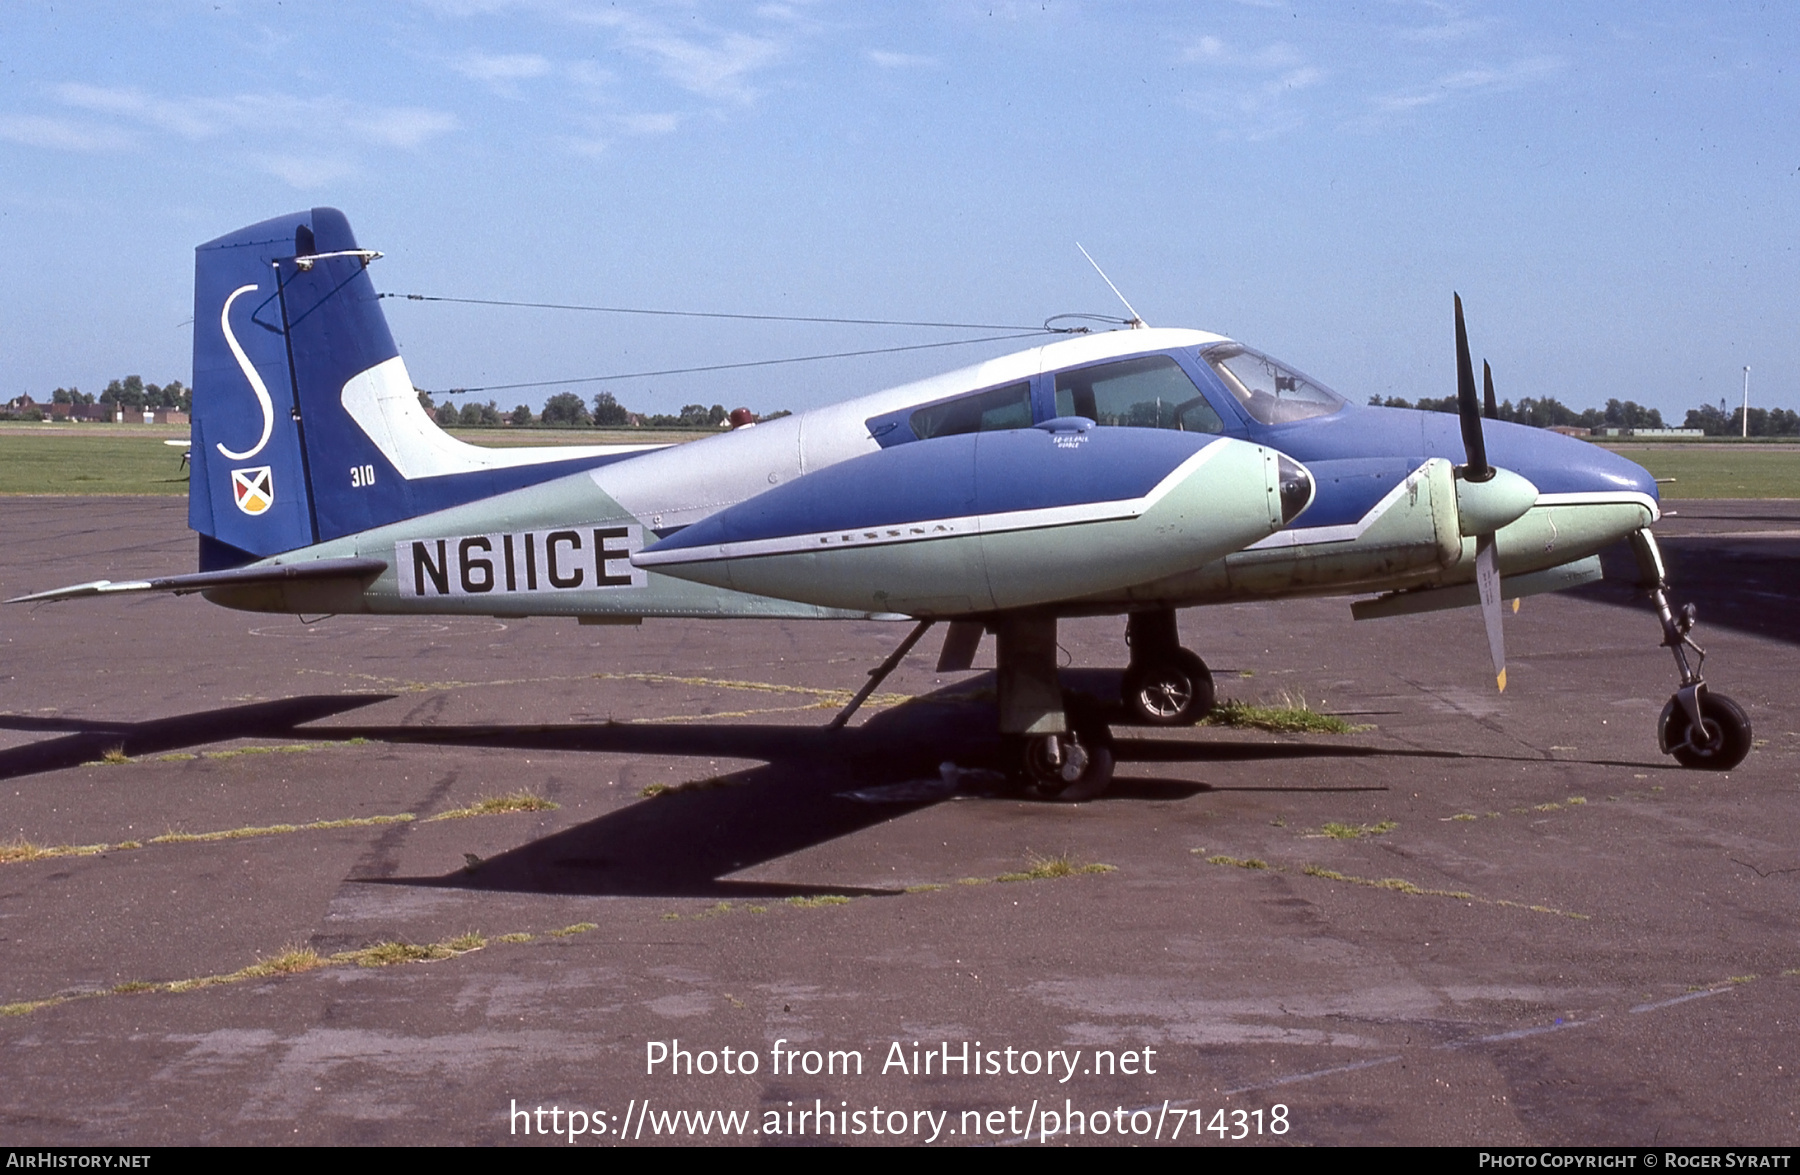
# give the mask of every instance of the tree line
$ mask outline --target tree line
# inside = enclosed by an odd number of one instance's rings
[[[50,404],[78,406],[100,406],[113,410],[168,409],[191,413],[192,390],[178,380],[162,385],[144,382],[140,375],[133,374],[110,382],[99,395],[83,392],[77,387],[58,387],[51,393]],[[14,399],[0,414],[0,419],[42,420],[48,416],[39,402],[27,395]]]
[[[504,413],[495,402],[458,404],[448,401],[436,403],[430,393],[415,388],[421,405],[441,427],[493,427],[498,426],[564,428],[625,428],[629,427],[719,429],[729,417],[724,405],[688,404],[674,414],[649,414],[630,411],[609,392],[600,392],[591,404],[575,393],[559,393],[548,397],[541,412],[535,414],[523,403]],[[771,419],[790,414],[782,411],[758,418]]]
[[[1498,406],[1498,419],[1538,427],[1657,429],[1669,427],[1658,409],[1644,407],[1631,400],[1608,399],[1604,408],[1591,408],[1578,412],[1552,397],[1536,398],[1526,397],[1517,402],[1503,401]],[[1717,406],[1708,404],[1688,410],[1680,428],[1701,430],[1707,436],[1743,436],[1744,411],[1741,406],[1732,409],[1722,399]],[[1788,409],[1751,407],[1748,418],[1750,437],[1800,435],[1800,414]],[[1409,402],[1403,398],[1372,396],[1369,405],[1457,413],[1459,407],[1455,395],[1438,399],[1428,397]]]

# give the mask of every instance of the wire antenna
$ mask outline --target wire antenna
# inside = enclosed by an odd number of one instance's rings
[[[1148,325],[1083,246],[1077,241],[1077,247],[1113,292],[1125,306],[1131,316],[1129,324],[1133,329],[1148,327]]]

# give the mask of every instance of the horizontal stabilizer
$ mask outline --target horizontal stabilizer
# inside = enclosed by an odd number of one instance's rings
[[[1477,585],[1470,583],[1448,587],[1395,592],[1352,603],[1352,614],[1358,620],[1382,618],[1455,608],[1478,606],[1481,602]],[[1500,599],[1516,599],[1546,592],[1564,590],[1602,579],[1602,571],[1598,555],[1536,572],[1500,578]]]
[[[372,580],[388,568],[383,560],[362,558],[334,558],[297,563],[264,565],[121,582],[101,580],[13,598],[5,603],[47,602],[115,593],[159,591],[186,594],[210,589],[333,579]]]

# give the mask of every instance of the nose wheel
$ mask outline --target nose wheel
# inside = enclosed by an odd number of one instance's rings
[[[1726,771],[1738,765],[1747,757],[1752,745],[1752,729],[1749,719],[1740,706],[1727,696],[1705,692],[1703,687],[1696,687],[1699,697],[1691,699],[1683,697],[1690,689],[1679,691],[1666,705],[1659,720],[1659,745],[1683,766],[1694,769]],[[1699,717],[1697,722],[1689,711],[1690,705],[1696,705]]]
[[[1687,769],[1729,771],[1743,762],[1753,748],[1752,724],[1743,709],[1730,698],[1709,691],[1700,671],[1706,654],[1690,637],[1697,615],[1692,603],[1675,612],[1668,601],[1665,567],[1653,535],[1646,528],[1632,534],[1633,547],[1639,563],[1641,581],[1647,586],[1664,631],[1663,647],[1670,648],[1681,676],[1681,685],[1662,710],[1658,725],[1659,747]]]

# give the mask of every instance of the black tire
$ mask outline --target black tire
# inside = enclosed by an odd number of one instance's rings
[[[1728,771],[1742,763],[1752,748],[1752,727],[1747,715],[1731,698],[1711,692],[1701,694],[1700,707],[1702,731],[1696,735],[1686,710],[1673,696],[1663,710],[1659,723],[1659,736],[1671,755],[1684,767],[1703,770]]]
[[[1019,740],[1016,762],[1017,775],[1027,796],[1034,799],[1058,802],[1082,802],[1102,795],[1112,780],[1115,762],[1110,740],[1102,727],[1097,731],[1090,729],[1056,736],[1031,736]],[[1062,747],[1063,764],[1053,766],[1047,757],[1051,739],[1057,740]]]
[[[1183,726],[1197,724],[1212,710],[1216,697],[1212,675],[1202,659],[1187,649],[1178,648],[1171,654],[1133,664],[1126,670],[1121,684],[1124,705],[1137,723],[1152,726]]]

